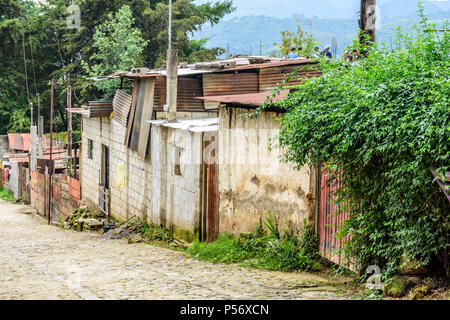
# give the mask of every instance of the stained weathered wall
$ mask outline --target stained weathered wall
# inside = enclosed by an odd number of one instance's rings
[[[152,175],[153,179],[152,188],[152,202],[153,206],[152,215],[152,221],[168,228],[175,227],[176,231],[183,233],[185,237],[190,238],[198,231],[199,221],[201,213],[201,179],[200,179],[202,144],[202,134],[189,132],[184,130],[177,130],[161,126],[152,126],[152,147],[151,151],[152,159]],[[181,174],[176,174],[174,166],[178,163],[180,164]],[[181,154],[180,162],[175,155],[178,150]]]
[[[52,216],[54,221],[58,221],[59,217],[65,220],[68,217],[77,209],[79,208],[81,200],[80,190],[80,186],[79,182],[75,179],[67,176],[64,174],[52,176]]]
[[[87,201],[91,208],[97,209],[99,204],[99,192],[101,165],[101,145],[110,146],[110,211],[113,216],[122,219],[126,219],[136,216],[144,218],[149,222],[171,228],[181,236],[191,239],[197,230],[201,207],[200,194],[200,163],[188,160],[182,162],[182,175],[175,175],[175,147],[181,148],[187,152],[192,149],[201,155],[201,134],[163,127],[152,126],[150,141],[151,154],[144,160],[139,159],[137,153],[125,147],[123,143],[125,135],[125,128],[113,120],[107,118],[97,119],[91,119],[83,118],[82,168],[81,172],[82,198]],[[93,140],[94,151],[92,160],[88,156],[88,139]],[[121,180],[121,171],[125,173]],[[184,158],[190,158],[187,154]]]
[[[134,216],[146,218],[148,212],[151,207],[151,179],[150,160],[148,156],[145,160],[139,158],[137,153],[125,147],[124,142],[126,128],[114,120],[107,118],[83,118],[82,153],[81,186],[82,184],[82,198],[87,200],[90,207],[98,209],[99,203],[99,190],[101,173],[102,149],[102,143],[110,148],[110,211],[113,216],[120,219],[127,219]],[[88,158],[88,139],[92,139],[94,150],[93,155],[93,159]]]
[[[237,118],[241,114],[250,112],[250,110],[236,108],[220,107],[219,155],[219,192],[220,196],[219,213],[220,217],[219,228],[221,233],[237,234],[243,232],[254,232],[260,224],[260,219],[264,221],[270,210],[276,215],[279,223],[280,231],[288,229],[296,233],[302,228],[304,219],[313,225],[315,218],[315,172],[308,167],[304,167],[299,171],[294,169],[291,165],[279,162],[281,150],[277,148],[269,151],[269,141],[278,134],[277,114],[273,112],[264,112],[255,119],[249,119]]]

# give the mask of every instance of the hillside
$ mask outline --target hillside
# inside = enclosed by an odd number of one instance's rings
[[[351,44],[356,35],[358,28],[358,17],[357,10],[348,10],[354,16],[345,18],[323,18],[306,14],[292,14],[295,10],[289,11],[290,5],[283,10],[291,13],[289,17],[279,18],[281,5],[277,2],[278,6],[269,3],[266,8],[266,14],[238,16],[237,12],[252,12],[246,9],[251,4],[243,5],[243,1],[233,1],[239,10],[232,14],[234,18],[224,20],[215,26],[205,25],[200,32],[194,33],[193,38],[209,38],[207,47],[221,47],[226,49],[228,44],[230,54],[260,54],[260,39],[263,44],[262,53],[266,55],[273,54],[276,49],[273,44],[281,40],[280,32],[284,30],[295,30],[297,18],[300,18],[301,24],[305,30],[313,33],[322,45],[330,44],[332,37],[336,37],[338,45],[338,52],[341,54],[347,45]],[[405,30],[411,30],[413,25],[418,21],[416,10],[415,0],[380,0],[380,11],[379,26],[377,32],[377,42],[388,41],[390,36],[394,34],[399,25]],[[423,2],[430,20],[442,21],[450,18],[450,2]],[[342,8],[350,8],[354,0],[345,0]],[[317,11],[322,16],[326,16],[326,11]],[[313,10],[313,6],[309,5],[307,10]],[[287,4],[293,1],[280,1]],[[262,3],[257,8],[264,7]],[[261,11],[257,9],[255,13]],[[310,21],[312,26],[308,26]]]

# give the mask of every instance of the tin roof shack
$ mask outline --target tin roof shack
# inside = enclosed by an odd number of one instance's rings
[[[151,221],[172,230],[176,235],[190,241],[194,240],[196,233],[202,240],[213,239],[217,235],[216,224],[218,214],[217,207],[218,198],[216,191],[216,162],[208,156],[209,144],[217,142],[218,124],[218,118],[203,118],[201,119],[185,119],[169,122],[162,120],[152,121],[152,145],[151,149],[152,167],[152,200]]]
[[[288,229],[294,233],[298,233],[302,228],[305,220],[310,224],[314,223],[315,218],[316,178],[315,168],[304,167],[300,170],[295,170],[291,165],[280,162],[280,157],[283,151],[277,148],[269,150],[270,140],[279,133],[277,118],[281,116],[281,110],[264,111],[252,120],[239,117],[250,112],[266,100],[267,94],[245,94],[247,95],[219,96],[204,99],[211,99],[221,104],[219,115],[219,180],[218,191],[220,196],[219,209],[219,227],[220,233],[237,234],[245,232],[255,232],[260,225],[268,216],[269,210],[277,217],[280,233]],[[282,99],[289,91],[283,91],[275,99]]]
[[[203,240],[212,239],[218,234],[217,170],[215,162],[199,161],[192,165],[181,165],[182,154],[201,154],[214,140],[202,141],[211,129],[199,128],[197,121],[210,121],[217,116],[220,102],[197,98],[204,96],[229,95],[248,93],[259,94],[261,89],[260,82],[265,83],[262,90],[270,90],[291,71],[302,65],[312,66],[315,62],[310,60],[284,61],[272,61],[268,58],[243,58],[230,61],[221,61],[190,65],[181,64],[178,68],[177,107],[176,123],[166,123],[159,120],[165,120],[166,90],[166,70],[134,69],[130,72],[119,72],[96,80],[121,78],[122,87],[117,90],[110,109],[103,114],[94,111],[100,103],[95,103],[80,109],[70,109],[74,113],[83,114],[82,137],[81,186],[82,196],[93,210],[97,208],[106,214],[122,219],[138,216],[177,230],[190,239],[197,231]],[[123,87],[124,80],[133,82],[129,92]],[[264,69],[273,70],[267,77]],[[183,136],[183,142],[176,140],[177,136]],[[303,76],[309,76],[310,69]]]
[[[8,141],[10,152],[4,154],[4,159],[10,162],[10,176],[9,181],[6,181],[4,186],[12,191],[16,200],[23,198],[28,198],[28,187],[27,189],[29,178],[29,162],[30,140],[30,134],[24,133],[25,134],[17,133],[8,133]]]

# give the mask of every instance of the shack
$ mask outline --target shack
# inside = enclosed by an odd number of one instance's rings
[[[226,187],[223,181],[228,181],[232,163],[225,163],[225,172],[221,174],[222,164],[217,161],[222,151],[219,147],[219,138],[225,148],[224,156],[232,148],[231,144],[239,140],[238,136],[227,136],[223,130],[234,129],[225,124],[233,121],[238,122],[237,113],[228,116],[223,110],[222,101],[208,97],[254,94],[264,98],[292,72],[297,72],[299,77],[292,84],[302,83],[302,78],[314,77],[320,74],[315,68],[315,62],[307,59],[288,61],[263,57],[248,57],[190,65],[181,64],[178,69],[176,112],[176,120],[172,122],[166,121],[167,101],[167,69],[134,69],[129,72],[119,72],[95,80],[121,79],[121,83],[112,102],[91,102],[82,108],[68,110],[82,115],[82,152],[80,176],[81,196],[91,209],[122,220],[137,216],[149,222],[167,227],[190,241],[197,235],[204,240],[213,240],[221,232],[235,233],[253,228],[263,214],[263,204],[253,204],[252,211],[246,216],[247,204],[239,210],[239,197],[232,205],[220,204],[227,199],[225,190],[231,188],[234,194],[246,193],[248,189],[240,187],[241,181],[230,182]],[[255,167],[248,179],[259,182],[261,190],[255,193],[257,199],[266,199],[267,209],[279,212],[280,220],[287,218],[297,230],[309,213],[307,197],[311,195],[309,177],[306,171],[294,176],[294,170],[279,168],[279,177],[266,180],[261,168]],[[284,200],[270,202],[268,195],[276,185]],[[267,119],[267,126],[262,128],[276,128],[276,121]],[[258,139],[259,132],[252,134],[250,130],[244,133],[251,139]],[[221,212],[231,209],[235,213],[229,218]],[[262,142],[257,147],[261,150],[268,146]],[[285,182],[285,176],[292,176],[289,183]],[[220,194],[220,185],[224,185],[224,189]],[[270,199],[275,199],[275,193]]]

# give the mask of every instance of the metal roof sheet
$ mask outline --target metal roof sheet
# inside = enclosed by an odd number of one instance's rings
[[[263,92],[261,93],[242,94],[236,95],[229,95],[215,96],[199,97],[198,99],[217,102],[227,104],[231,104],[247,106],[259,106],[265,103],[266,99],[272,96],[270,92]],[[281,101],[289,94],[290,90],[283,90],[273,98],[273,101]]]
[[[209,118],[187,119],[179,119],[173,122],[169,122],[166,120],[153,120],[147,121],[153,125],[158,126],[170,127],[171,128],[189,131],[194,132],[205,132],[218,131],[219,117],[215,117],[213,118]]]
[[[8,133],[9,148],[12,150],[29,151],[30,149],[30,134],[28,133],[21,134],[19,133]]]

